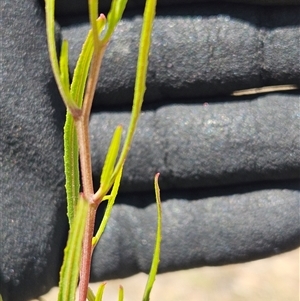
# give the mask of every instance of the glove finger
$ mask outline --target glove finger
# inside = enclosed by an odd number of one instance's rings
[[[300,155],[299,143],[300,139],[299,126],[300,119],[299,110],[299,92],[282,94],[278,93],[257,96],[236,98],[231,97],[219,99],[206,105],[200,104],[176,104],[145,110],[141,116],[131,151],[125,165],[121,188],[124,191],[134,191],[153,190],[153,178],[156,171],[161,173],[160,184],[162,188],[169,189],[229,185],[261,181],[299,178],[300,165],[299,161]],[[93,114],[90,122],[93,171],[95,178],[95,183],[99,183],[99,176],[114,128],[119,124],[129,125],[130,112],[108,112]]]
[[[0,176],[1,188],[0,213],[2,211],[0,227],[0,250],[1,292],[4,300],[26,300],[43,294],[53,286],[57,284],[59,267],[66,238],[67,226],[65,203],[62,140],[62,128],[65,111],[54,82],[49,62],[45,32],[44,13],[36,1],[26,1],[6,0],[1,5],[2,10],[1,29],[2,38],[1,49],[1,152],[2,163]]]
[[[145,101],[150,102],[182,101],[203,97],[230,94],[237,90],[273,85],[280,85],[289,84],[300,85],[300,68],[299,51],[300,29],[300,6],[282,7],[268,7],[237,5],[206,5],[186,8],[174,8],[163,11],[157,17],[155,22],[148,74]],[[95,107],[106,106],[114,104],[128,104],[132,102],[141,21],[141,17],[124,20],[114,35],[105,55],[98,84],[94,103]],[[63,36],[70,41],[70,65],[72,71],[89,27],[85,25],[76,25],[63,27]]]
[[[88,8],[87,1],[83,0],[79,0],[70,2],[70,0],[61,0],[56,2],[56,10],[58,15],[80,15],[88,13]],[[219,0],[219,2],[227,3],[228,2],[249,4],[268,5],[286,5],[299,4],[299,0]],[[207,2],[207,0],[159,0],[157,4],[157,8],[166,7],[173,7],[176,5],[186,5],[197,4]],[[144,0],[136,0],[134,1],[128,1],[127,9],[140,9],[144,8],[145,2]],[[100,0],[99,3],[101,11],[107,13],[109,9],[111,4],[111,0]]]
[[[164,272],[206,266],[211,266],[243,262],[267,257],[299,247],[300,243],[299,208],[300,195],[298,181],[289,183],[254,185],[236,188],[215,189],[208,191],[198,190],[162,192],[163,203],[162,207],[163,215],[162,240],[159,272]],[[122,277],[126,277],[139,272],[149,272],[151,264],[156,232],[156,209],[153,203],[154,193],[146,193],[135,196],[120,196],[114,208],[103,237],[95,250],[93,258],[92,275],[93,281]],[[134,203],[145,208],[138,208],[130,204]]]

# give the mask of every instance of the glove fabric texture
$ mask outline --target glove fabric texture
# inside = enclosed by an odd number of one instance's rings
[[[160,272],[249,261],[267,257],[297,248],[300,244],[299,206],[300,136],[300,104],[299,90],[263,93],[251,95],[233,96],[234,91],[265,86],[288,85],[300,86],[299,44],[300,40],[300,1],[264,0],[220,1],[212,4],[203,1],[159,0],[154,28],[144,107],[132,147],[125,167],[119,196],[104,234],[94,253],[91,274],[92,281],[96,281],[129,276],[139,272],[149,272],[156,232],[156,212],[153,179],[156,172],[160,172],[163,219]],[[0,150],[1,154],[0,247],[0,291],[5,301],[25,301],[43,294],[58,283],[58,276],[68,232],[64,183],[62,133],[65,115],[65,109],[53,78],[47,51],[43,2],[35,0],[28,1],[4,0],[1,4],[1,83]],[[103,62],[90,121],[91,143],[94,181],[97,185],[105,156],[114,128],[119,124],[128,127],[133,92],[143,1],[128,1],[129,6],[109,45]],[[70,40],[70,73],[72,73],[88,28],[85,18],[87,6],[84,0],[72,1],[62,0],[57,2],[58,37]],[[100,10],[107,12],[111,1],[102,0]],[[100,205],[98,224],[105,206]]]

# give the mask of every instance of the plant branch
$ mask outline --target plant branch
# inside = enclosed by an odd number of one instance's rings
[[[94,53],[91,64],[91,68],[87,84],[85,98],[84,96],[83,109],[82,107],[83,113],[82,112],[83,118],[89,118],[90,113],[92,104],[99,75],[102,61],[107,45],[108,44],[102,44],[98,45],[94,45],[95,49],[94,48]]]
[[[82,112],[79,118],[75,118],[75,121],[78,138],[79,152],[83,192],[85,199],[89,200],[89,202],[94,202],[92,197],[94,193],[93,188],[92,177],[91,154],[90,150],[89,131],[89,120],[91,108],[98,78],[100,70],[102,59],[107,45],[102,45],[96,49],[91,63],[91,69],[89,75],[86,91],[83,103]]]
[[[85,228],[85,233],[83,241],[83,249],[80,273],[79,290],[79,301],[85,301],[86,299],[87,292],[90,274],[91,261],[93,248],[92,247],[92,241],[94,230],[96,211],[100,201],[96,203],[93,201],[94,189],[93,191],[92,171],[90,145],[89,134],[89,120],[91,108],[95,92],[97,81],[99,76],[102,59],[106,48],[106,45],[96,43],[95,47],[95,51],[92,59],[91,66],[82,108],[82,113],[79,117],[75,119],[79,149],[79,153],[83,193],[84,197],[89,203],[89,210]]]
[[[94,232],[95,220],[97,208],[101,200],[97,202],[93,202],[94,188],[93,190],[92,172],[91,157],[89,133],[89,120],[92,103],[94,97],[97,81],[99,76],[102,59],[107,45],[97,45],[92,59],[91,66],[81,113],[78,118],[74,117],[78,140],[81,175],[83,191],[83,195],[89,204],[88,215],[86,221],[82,249],[82,256],[80,272],[79,289],[79,301],[85,301],[86,299],[90,275],[92,252],[93,252],[92,241]]]
[[[94,193],[92,171],[89,131],[89,121],[92,104],[100,72],[102,60],[109,40],[122,15],[128,0],[113,0],[107,21],[104,15],[100,15],[97,20],[98,10],[98,0],[88,0],[90,21],[92,28],[87,37],[75,69],[73,80],[70,87],[68,68],[68,44],[64,41],[59,62],[57,56],[56,51],[54,25],[54,0],[45,0],[46,6],[47,37],[51,64],[59,90],[68,110],[68,115],[66,125],[64,129],[64,147],[71,149],[64,158],[65,162],[66,178],[72,178],[72,181],[66,180],[68,199],[68,204],[72,206],[68,213],[70,224],[70,233],[66,249],[67,254],[63,264],[60,282],[60,300],[73,300],[79,275],[79,301],[85,301],[87,296],[93,250],[104,229],[117,194],[121,178],[123,165],[127,156],[140,113],[144,95],[152,26],[155,13],[156,0],[146,0],[143,26],[140,43],[134,97],[131,120],[123,148],[116,164],[116,160],[121,140],[121,128],[117,128],[107,158],[107,163],[104,167],[100,187],[96,194]],[[106,216],[95,238],[93,238],[97,208],[102,201],[108,198],[109,204]],[[79,198],[80,202],[76,201],[79,191],[79,184],[78,153],[79,153],[82,193]],[[72,256],[78,256],[77,267],[72,269]],[[73,290],[69,292],[69,278],[71,282]],[[123,294],[120,288],[119,300],[123,299]],[[76,202],[76,216],[73,220],[74,210]],[[112,186],[111,196],[106,195]],[[103,294],[101,289],[97,293],[98,297]],[[78,215],[77,210],[82,213],[84,207],[84,215]],[[78,237],[79,229],[82,235]],[[101,40],[100,33],[104,36]],[[81,262],[79,258],[81,253]]]

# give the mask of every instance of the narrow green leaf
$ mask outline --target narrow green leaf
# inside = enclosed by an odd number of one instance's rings
[[[94,43],[95,44],[99,42],[98,35],[97,25],[96,22],[98,15],[98,0],[88,0],[89,5],[89,20],[92,27],[92,31]]]
[[[123,167],[122,167],[117,175],[117,176],[113,185],[110,197],[108,199],[108,203],[103,217],[100,225],[95,236],[94,238],[93,236],[92,243],[93,247],[95,247],[102,235],[104,231],[108,221],[114,204],[119,188],[123,170]]]
[[[96,294],[96,296],[95,301],[102,301],[104,291],[106,283],[101,283]]]
[[[65,125],[64,128],[64,158],[65,184],[67,200],[67,214],[70,226],[73,220],[76,206],[79,196],[80,183],[79,164],[79,157],[78,148],[77,137],[74,119],[68,110],[67,112]]]
[[[109,12],[107,16],[107,30],[103,39],[103,42],[105,42],[109,40],[115,29],[115,28],[121,19],[126,6],[128,0],[112,0],[111,5]]]
[[[69,76],[68,61],[68,42],[67,40],[63,40],[61,48],[60,59],[59,63],[60,65],[60,72],[61,80],[65,90],[69,90],[70,88]]]
[[[146,79],[148,64],[149,55],[151,43],[151,36],[156,7],[156,0],[147,0],[145,6],[141,36],[140,41],[138,60],[134,91],[133,110],[134,116],[140,111],[143,101],[144,94],[146,89]]]
[[[106,157],[102,171],[100,182],[100,185],[104,191],[107,189],[109,189],[110,179],[112,175],[119,150],[121,141],[122,133],[122,128],[123,127],[119,126],[115,129],[115,131],[111,140],[111,141]]]
[[[78,110],[78,107],[71,97],[70,92],[65,86],[61,77],[59,65],[56,51],[55,28],[54,13],[55,9],[54,0],[45,0],[46,24],[47,41],[50,60],[54,76],[60,93],[66,106],[73,112]]]
[[[88,286],[87,297],[88,301],[95,301],[95,296],[91,288],[89,287]]]
[[[156,0],[147,0],[146,2],[143,19],[143,23],[141,35],[140,39],[138,60],[137,65],[137,69],[135,83],[133,104],[132,109],[131,118],[128,130],[122,150],[122,151],[112,177],[114,178],[125,161],[129,150],[131,145],[134,134],[140,114],[146,88],[146,78],[148,63],[149,54],[151,42],[151,35],[155,14],[156,4]]]
[[[64,251],[64,259],[63,264],[61,268],[60,275],[59,290],[58,301],[71,301],[75,300],[75,295],[78,281],[80,266],[80,262],[82,250],[82,242],[84,234],[85,227],[85,223],[87,218],[89,207],[88,202],[81,197],[80,196],[77,206],[74,220],[71,226],[67,243],[67,245]]]
[[[118,301],[123,301],[124,299],[124,290],[122,286],[120,284],[119,288]]]
[[[75,100],[77,105],[81,108],[83,102],[83,98],[85,90],[85,86],[87,81],[87,78],[93,54],[94,46],[92,30],[90,30],[82,47],[82,49],[75,67],[71,87],[71,97]],[[98,18],[96,22],[98,31],[102,31],[105,26],[106,22],[104,18]]]
[[[162,215],[161,206],[160,191],[158,181],[159,174],[156,174],[154,182],[157,207],[157,225],[156,240],[155,245],[152,262],[151,269],[148,278],[144,293],[143,300],[144,301],[148,301],[150,298],[150,293],[152,289],[155,279],[157,272],[160,259],[160,248],[162,236],[161,232],[162,224]]]

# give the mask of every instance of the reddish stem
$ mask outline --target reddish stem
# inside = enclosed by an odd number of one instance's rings
[[[79,293],[79,301],[85,301],[87,296],[88,284],[89,284],[91,263],[93,249],[92,244],[92,240],[94,232],[96,210],[101,200],[94,201],[93,199],[94,193],[92,175],[91,156],[89,136],[89,120],[92,103],[100,70],[102,59],[107,45],[102,45],[96,44],[95,47],[85,94],[81,115],[77,117],[74,116],[77,134],[79,149],[80,166],[83,192],[83,196],[89,203],[89,211],[85,226],[85,231],[83,241],[81,264],[80,270]]]
[[[84,115],[83,114],[80,119],[76,120],[76,125],[78,141],[79,146],[81,175],[82,179],[83,193],[84,198],[89,202],[89,209],[87,218],[85,226],[85,231],[83,240],[82,253],[80,272],[79,291],[79,301],[85,301],[86,299],[88,286],[90,274],[91,260],[92,254],[92,240],[94,229],[95,218],[97,207],[91,200],[92,200],[94,192],[93,190],[92,173],[90,150],[88,123]]]
[[[92,246],[92,241],[94,230],[95,221],[97,206],[93,205],[95,204],[90,204],[89,208],[88,217],[86,223],[85,230],[85,234],[83,244],[81,264],[80,274],[79,291],[79,300],[81,301],[85,301],[86,299],[88,288],[90,275],[91,265],[91,261],[93,249]]]

